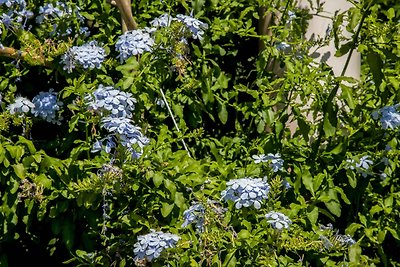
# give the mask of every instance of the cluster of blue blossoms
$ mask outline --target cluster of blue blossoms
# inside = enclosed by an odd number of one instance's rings
[[[63,104],[62,102],[58,101],[57,100],[57,93],[52,91],[54,90],[50,88],[49,92],[40,92],[39,95],[35,96],[32,100],[32,101],[35,106],[34,110],[32,112],[34,116],[39,117],[48,122],[54,123],[57,124],[61,124],[60,119],[61,121],[62,117],[57,117],[57,112]]]
[[[179,14],[174,18],[168,14],[164,14],[159,17],[154,19],[150,22],[151,25],[155,27],[169,27],[173,20],[174,21],[178,21],[184,24],[189,31],[191,32],[192,36],[193,39],[197,39],[202,40],[205,32],[204,31],[208,28],[208,24],[205,23],[199,20],[187,15]]]
[[[72,72],[72,69],[76,68],[76,65],[83,67],[85,69],[89,69],[100,68],[102,63],[105,59],[105,49],[99,46],[96,41],[92,41],[81,46],[74,46],[69,49],[61,58],[64,65],[63,69],[68,71],[69,73]]]
[[[156,30],[153,28],[146,28],[142,29],[139,29],[126,32],[123,35],[119,36],[115,46],[119,53],[118,57],[122,63],[130,57],[147,52],[151,52],[154,44],[154,40],[151,35],[151,33]]]
[[[263,200],[268,198],[268,194],[270,190],[270,187],[268,183],[260,178],[244,178],[240,179],[234,179],[227,182],[227,189],[221,192],[222,199],[226,201],[231,200],[234,202],[237,209],[241,209],[243,207],[249,207],[253,205],[256,209],[261,209],[261,203]]]
[[[32,103],[29,99],[22,97],[17,97],[14,102],[15,103],[10,104],[7,108],[11,114],[21,114],[31,112],[34,116],[39,117],[44,120],[51,123],[60,124],[61,116],[57,116],[57,112],[63,105],[63,103],[57,100],[57,93],[53,92],[53,89],[50,89],[49,92],[41,92],[36,96],[32,99]]]
[[[156,258],[160,257],[161,253],[165,250],[169,248],[174,248],[181,237],[174,234],[168,233],[164,233],[160,231],[156,232],[157,231],[152,230],[152,232],[145,235],[138,236],[138,241],[134,245],[134,252],[136,261],[140,261],[144,260],[149,262]]]
[[[254,155],[251,157],[255,160],[254,161],[256,164],[261,163],[270,162],[270,166],[274,172],[278,172],[278,171],[283,169],[283,165],[284,161],[281,157],[279,153],[274,154],[270,153],[266,155],[264,154],[258,155]]]
[[[363,177],[368,177],[366,176],[370,173],[368,171],[371,164],[373,164],[373,161],[368,158],[370,157],[366,155],[366,156],[361,157],[359,161],[357,163],[355,160],[351,159],[347,159],[346,162],[347,168],[352,169],[350,170],[355,170],[363,175]]]
[[[110,133],[105,138],[96,141],[92,149],[92,152],[97,152],[103,150],[103,143],[105,142],[104,150],[108,153],[117,146],[117,140],[121,143],[134,158],[138,158],[142,155],[144,146],[145,146],[149,143],[149,139],[142,134],[140,127],[133,125],[131,121],[132,113],[135,107],[136,99],[129,93],[123,92],[111,86],[106,86],[100,85],[97,90],[94,91],[93,95],[85,97],[87,103],[88,109],[99,113],[103,117],[101,120],[101,127],[107,130]]]
[[[273,211],[270,212],[265,215],[265,216],[267,220],[271,225],[273,228],[279,230],[279,231],[283,229],[283,228],[288,229],[292,223],[292,222],[287,216],[282,213]]]
[[[99,85],[98,89],[94,90],[93,95],[88,95],[85,99],[89,110],[92,110],[99,113],[102,116],[108,115],[112,117],[121,117],[132,118],[132,112],[135,108],[136,99],[132,97],[132,93],[127,93],[117,89],[112,86],[107,86]]]
[[[28,99],[24,97],[17,97],[14,102],[15,103],[10,104],[7,108],[11,114],[21,114],[25,113],[32,112],[35,107],[35,105]]]
[[[374,120],[378,120],[379,119],[382,125],[382,128],[386,130],[387,128],[393,129],[398,128],[400,125],[400,111],[399,113],[398,109],[400,106],[400,104],[396,104],[396,105],[384,107],[379,110],[372,113],[372,116]]]
[[[199,232],[203,232],[204,230],[205,209],[202,203],[196,203],[183,212],[183,217],[184,221],[181,227],[186,227],[191,224],[195,223],[196,230]]]
[[[36,22],[41,25],[45,21],[51,23],[53,27],[53,32],[51,32],[51,35],[64,36],[70,35],[72,33],[72,29],[73,28],[69,27],[63,32],[59,29],[58,24],[58,19],[67,20],[75,15],[80,23],[84,23],[85,19],[79,12],[79,6],[74,9],[69,5],[65,4],[67,3],[57,1],[54,5],[52,3],[48,3],[44,5],[39,7],[39,14],[36,18]],[[89,35],[89,31],[87,27],[81,27],[78,32],[87,36]]]
[[[26,0],[0,0],[0,5],[4,5],[8,8],[8,12],[0,15],[0,24],[2,24],[7,28],[15,29],[16,28],[25,29],[26,24],[27,20],[33,16],[33,12],[29,10],[27,10],[27,5],[25,1]],[[0,28],[0,34],[1,32],[1,26]]]

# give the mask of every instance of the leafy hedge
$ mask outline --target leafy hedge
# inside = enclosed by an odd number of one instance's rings
[[[0,266],[17,266],[34,262],[46,266],[256,266],[399,266],[399,189],[400,63],[399,4],[384,0],[364,0],[355,2],[350,10],[336,13],[325,36],[303,37],[311,15],[325,15],[322,3],[311,10],[297,7],[295,1],[204,1],[134,1],[127,9],[122,6],[129,1],[86,1],[0,0],[0,86],[2,111],[0,115]],[[335,55],[350,58],[355,50],[362,54],[362,74],[359,80],[345,76],[346,64],[341,76],[335,76],[330,66],[314,59],[317,52],[332,40],[338,50]],[[268,26],[269,33],[263,35],[260,26],[269,16],[273,18]],[[345,28],[352,36],[342,34]],[[134,17],[128,17],[131,7]]]

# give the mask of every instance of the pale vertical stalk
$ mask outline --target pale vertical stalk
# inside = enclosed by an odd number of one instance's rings
[[[163,100],[166,105],[170,115],[172,119],[176,129],[180,134],[180,130],[175,119],[171,109],[167,101],[164,93],[162,89],[160,87],[160,91],[163,98]],[[191,155],[188,149],[184,140],[183,138],[182,140],[181,140],[185,150],[186,150],[189,157],[191,157]]]

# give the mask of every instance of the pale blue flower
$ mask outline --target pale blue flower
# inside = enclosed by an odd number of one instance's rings
[[[368,171],[371,164],[373,164],[373,161],[369,159],[369,156],[364,156],[358,161],[353,160],[355,159],[347,159],[346,162],[346,168],[353,170],[355,170],[363,175],[363,177],[367,177],[367,176],[370,172]]]
[[[202,203],[196,203],[183,212],[184,223],[180,226],[182,227],[186,227],[190,224],[191,224],[195,223],[195,226],[198,232],[203,232],[204,230],[204,223],[205,209]]]
[[[381,124],[383,129],[387,129],[389,128],[394,129],[400,126],[400,113],[398,110],[400,104],[395,104],[397,105],[383,107],[377,111],[375,111],[371,114],[374,120],[380,119]]]
[[[60,120],[63,118],[59,116],[57,116],[58,109],[59,111],[62,105],[63,107],[63,103],[57,100],[57,93],[52,91],[54,90],[50,88],[49,92],[41,92],[36,96],[32,99],[32,101],[35,106],[35,107],[32,112],[34,116],[39,117],[48,122],[54,123],[57,124],[61,124]]]
[[[125,32],[123,35],[119,36],[117,41],[115,45],[116,49],[120,54],[117,56],[122,64],[126,60],[132,56],[138,55],[147,52],[151,52],[154,44],[154,40],[151,36],[153,29],[146,28],[144,29],[139,29]]]
[[[173,17],[166,13],[163,14],[157,18],[153,19],[150,23],[153,27],[169,27],[172,21],[175,20]]]
[[[165,250],[169,248],[174,248],[181,237],[174,234],[168,233],[164,233],[160,231],[157,232],[151,229],[151,233],[144,235],[138,236],[138,241],[134,245],[134,250],[135,260],[138,261],[146,260],[146,261],[150,262],[154,259],[160,257],[161,253]]]
[[[265,216],[267,220],[271,225],[274,229],[281,230],[284,228],[286,229],[290,229],[289,228],[292,223],[292,222],[287,216],[282,213],[273,211],[270,212],[265,215]]]
[[[276,48],[280,51],[287,52],[289,49],[290,51],[291,46],[285,42],[279,42],[276,44]]]
[[[268,155],[262,154],[258,155],[254,155],[251,157],[255,160],[254,161],[256,164],[261,163],[270,162],[269,166],[272,168],[273,172],[276,172],[283,169],[283,165],[284,161],[279,153],[274,154],[270,153],[266,154]]]
[[[234,202],[237,209],[241,209],[243,207],[248,207],[253,206],[257,209],[260,209],[262,201],[268,198],[268,194],[270,187],[268,183],[260,178],[244,178],[240,179],[234,179],[227,182],[227,189],[221,192],[222,199],[226,201],[231,200]]]
[[[208,28],[208,24],[204,23],[197,19],[190,16],[179,14],[176,16],[176,20],[180,21],[181,22],[189,29],[192,34],[192,38],[202,40],[205,32],[203,31],[206,30]]]
[[[132,94],[124,92],[112,86],[107,86],[99,85],[98,89],[93,92],[93,95],[89,95],[85,97],[89,110],[95,111],[103,115],[107,115],[113,117],[123,117],[132,118],[132,112],[135,108],[136,99],[132,97]]]
[[[104,48],[100,47],[96,41],[92,41],[88,43],[81,46],[74,46],[69,49],[61,58],[61,60],[64,65],[63,69],[68,71],[70,73],[73,69],[77,67],[77,65],[82,67],[85,69],[89,69],[100,68],[102,63],[105,59],[105,52]]]
[[[330,250],[333,246],[332,242],[326,237],[324,235],[320,235],[320,237],[319,237],[322,242],[323,245],[326,249]]]
[[[338,242],[342,245],[350,246],[356,243],[357,242],[348,235],[346,235],[336,234],[335,237]]]
[[[10,104],[7,108],[11,114],[18,114],[32,112],[35,107],[35,105],[28,99],[24,97],[17,97],[14,102],[15,103]]]

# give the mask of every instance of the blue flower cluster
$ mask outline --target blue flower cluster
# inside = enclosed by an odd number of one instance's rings
[[[48,3],[44,5],[39,7],[39,14],[36,18],[36,23],[41,24],[44,22],[50,22],[53,26],[53,30],[51,35],[64,36],[70,35],[72,32],[72,28],[70,27],[63,32],[58,28],[59,24],[58,20],[61,19],[65,20],[71,18],[74,14],[80,23],[84,23],[84,18],[79,11],[79,6],[74,9],[66,3],[57,1],[54,5],[52,3]],[[79,29],[79,33],[88,36],[89,32],[87,27],[82,27]]]
[[[367,177],[368,173],[369,173],[368,170],[371,164],[373,164],[373,161],[368,158],[370,157],[366,155],[366,156],[361,157],[359,161],[357,163],[355,160],[351,159],[347,159],[346,162],[347,168],[352,169],[350,170],[355,170],[363,175],[363,177]]]
[[[180,226],[182,227],[186,227],[190,224],[195,223],[195,226],[198,232],[203,232],[204,230],[204,225],[205,209],[203,205],[204,204],[198,203],[191,206],[186,210],[183,213],[184,223]]]
[[[192,36],[193,39],[197,39],[201,40],[202,39],[205,32],[204,31],[208,28],[208,24],[205,23],[197,19],[190,16],[179,14],[174,18],[168,14],[165,13],[159,17],[154,19],[150,22],[151,25],[155,27],[168,27],[170,26],[172,21],[178,21],[184,24],[189,31],[191,32]]]
[[[193,40],[194,39],[197,39],[202,40],[205,32],[203,31],[206,30],[208,28],[208,24],[205,23],[190,16],[179,14],[176,17],[177,20],[180,21],[191,31]]]
[[[170,26],[172,21],[175,20],[173,17],[166,13],[164,14],[163,14],[157,18],[153,19],[150,23],[153,27],[168,27]]]
[[[243,207],[249,207],[253,205],[256,209],[261,209],[261,202],[265,199],[267,199],[270,188],[269,184],[265,181],[260,178],[243,178],[241,179],[234,179],[228,182],[227,183],[227,189],[221,192],[222,199],[226,201],[231,200],[235,202],[235,207],[240,210]]]
[[[282,230],[283,228],[288,229],[292,223],[292,222],[287,216],[282,213],[273,211],[270,212],[265,215],[265,216],[267,220],[272,226],[273,228],[278,230]]]
[[[123,35],[119,36],[115,46],[119,54],[116,58],[119,58],[121,63],[122,63],[130,57],[147,52],[151,52],[154,44],[154,40],[151,35],[151,33],[156,30],[152,28],[146,28],[142,29],[139,29],[125,32]]]
[[[81,46],[74,46],[69,49],[61,58],[64,65],[63,69],[68,71],[70,73],[75,68],[77,64],[85,69],[89,69],[100,68],[102,63],[105,59],[105,49],[99,46],[96,41],[92,41],[88,43]]]
[[[279,42],[276,44],[276,48],[280,51],[284,52],[288,52],[290,50],[291,46],[285,42]]]
[[[0,5],[6,4],[4,5],[9,8],[8,12],[0,15],[0,24],[2,24],[7,28],[16,29],[18,28],[25,29],[26,24],[27,20],[33,16],[33,12],[30,12],[32,11],[26,9],[27,7],[25,0],[0,0]]]
[[[400,111],[399,113],[398,109],[400,106],[400,104],[396,104],[396,105],[384,107],[377,111],[374,111],[372,114],[373,119],[375,120],[379,119],[382,125],[382,128],[386,130],[387,129],[389,128],[394,129],[400,126]]]
[[[41,92],[36,96],[32,99],[32,101],[35,106],[35,107],[32,112],[34,116],[39,117],[49,122],[61,125],[60,119],[61,121],[62,117],[55,118],[57,117],[57,112],[63,104],[62,102],[58,101],[57,100],[57,93],[53,92],[53,89],[50,89],[49,92]]]
[[[270,160],[270,166],[274,172],[276,172],[280,170],[282,170],[284,161],[285,160],[281,159],[281,155],[278,153],[274,154],[270,153],[266,155],[264,154],[258,155],[254,155],[251,157],[255,160],[253,161],[257,164],[260,163],[269,162]]]
[[[164,233],[160,231],[156,232],[157,231],[152,230],[152,232],[148,234],[139,236],[138,241],[134,245],[134,252],[136,261],[140,261],[144,260],[149,262],[156,258],[160,257],[161,253],[165,250],[169,248],[174,248],[181,237],[174,234],[168,233]]]
[[[17,97],[14,102],[15,103],[10,104],[7,108],[11,114],[18,114],[32,112],[35,107],[35,105],[28,99],[24,97]]]
[[[356,243],[357,242],[348,235],[335,234],[337,235],[335,235],[336,239],[337,240],[338,240],[341,245],[350,246]]]
[[[132,118],[132,112],[135,108],[136,99],[132,97],[132,94],[124,92],[115,88],[112,86],[107,86],[99,85],[98,89],[95,90],[92,95],[87,96],[85,99],[87,103],[89,110],[97,111],[101,116],[108,115],[112,117],[121,117]]]

